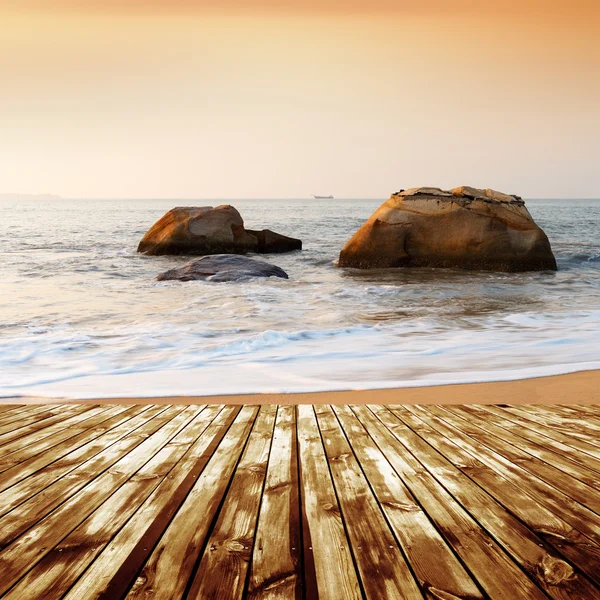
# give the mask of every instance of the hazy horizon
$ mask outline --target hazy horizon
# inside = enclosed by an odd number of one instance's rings
[[[0,200],[33,200],[38,199],[51,201],[53,200],[114,201],[118,200],[129,201],[194,201],[203,202],[207,201],[222,202],[251,201],[286,201],[290,200],[319,202],[328,198],[314,198],[310,195],[302,196],[283,196],[279,197],[273,196],[249,197],[240,196],[230,197],[174,196],[140,196],[136,197],[116,196],[63,196],[58,194],[42,193],[37,194],[19,193],[0,193]],[[540,196],[522,197],[526,202],[533,201],[600,201],[600,195],[587,197],[578,196],[568,197],[544,197]],[[334,200],[377,200],[386,201],[391,194],[384,196],[334,196]]]
[[[368,7],[355,0],[313,2],[250,0],[242,10],[232,2],[201,1],[92,2],[24,0],[0,3],[0,74],[6,91],[0,97],[0,185],[19,194],[49,193],[74,198],[275,198],[307,196],[310,192],[340,197],[385,198],[400,187],[473,185],[536,198],[599,198],[597,158],[600,154],[600,6],[584,0],[519,3],[515,0],[485,2],[436,0],[428,5],[377,0]]]

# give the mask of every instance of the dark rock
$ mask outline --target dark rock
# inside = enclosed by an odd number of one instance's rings
[[[169,270],[156,276],[158,281],[172,280],[187,281],[198,280],[221,281],[233,281],[259,277],[277,277],[288,279],[287,273],[280,268],[274,265],[261,260],[238,255],[226,254],[219,254],[200,257],[192,260],[181,267]]]
[[[257,252],[262,253],[283,253],[302,249],[302,244],[301,240],[289,237],[279,234],[267,229],[263,230],[246,230],[247,233],[257,238],[258,242],[258,247]]]

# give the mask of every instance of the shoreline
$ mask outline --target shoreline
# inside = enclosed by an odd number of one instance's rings
[[[563,374],[505,381],[449,384],[429,386],[360,390],[290,393],[275,393],[193,396],[127,397],[79,399],[52,397],[14,397],[0,398],[0,404],[68,404],[79,403],[102,404],[226,404],[233,405],[256,404],[448,404],[579,404],[600,403],[600,369]]]

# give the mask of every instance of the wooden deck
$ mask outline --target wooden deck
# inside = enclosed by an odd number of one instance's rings
[[[0,597],[9,599],[219,599],[421,599],[600,599],[600,406],[309,406],[76,405],[0,406]]]

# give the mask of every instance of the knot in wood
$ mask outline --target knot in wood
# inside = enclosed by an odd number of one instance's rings
[[[559,585],[574,578],[574,569],[569,564],[562,560],[558,559],[546,554],[537,566],[537,571],[544,581],[550,585]]]
[[[327,512],[338,512],[338,508],[337,505],[330,503],[324,503],[322,506],[323,509]]]
[[[229,552],[240,553],[245,552],[243,551],[247,549],[247,547],[242,541],[236,540],[230,540],[232,541],[228,541],[225,545],[226,547]]]
[[[264,466],[258,465],[253,465],[248,468],[250,472],[261,475],[265,473],[265,469]]]
[[[343,461],[347,459],[350,455],[350,453],[346,452],[347,453],[342,453],[336,456],[331,458],[332,461]]]

